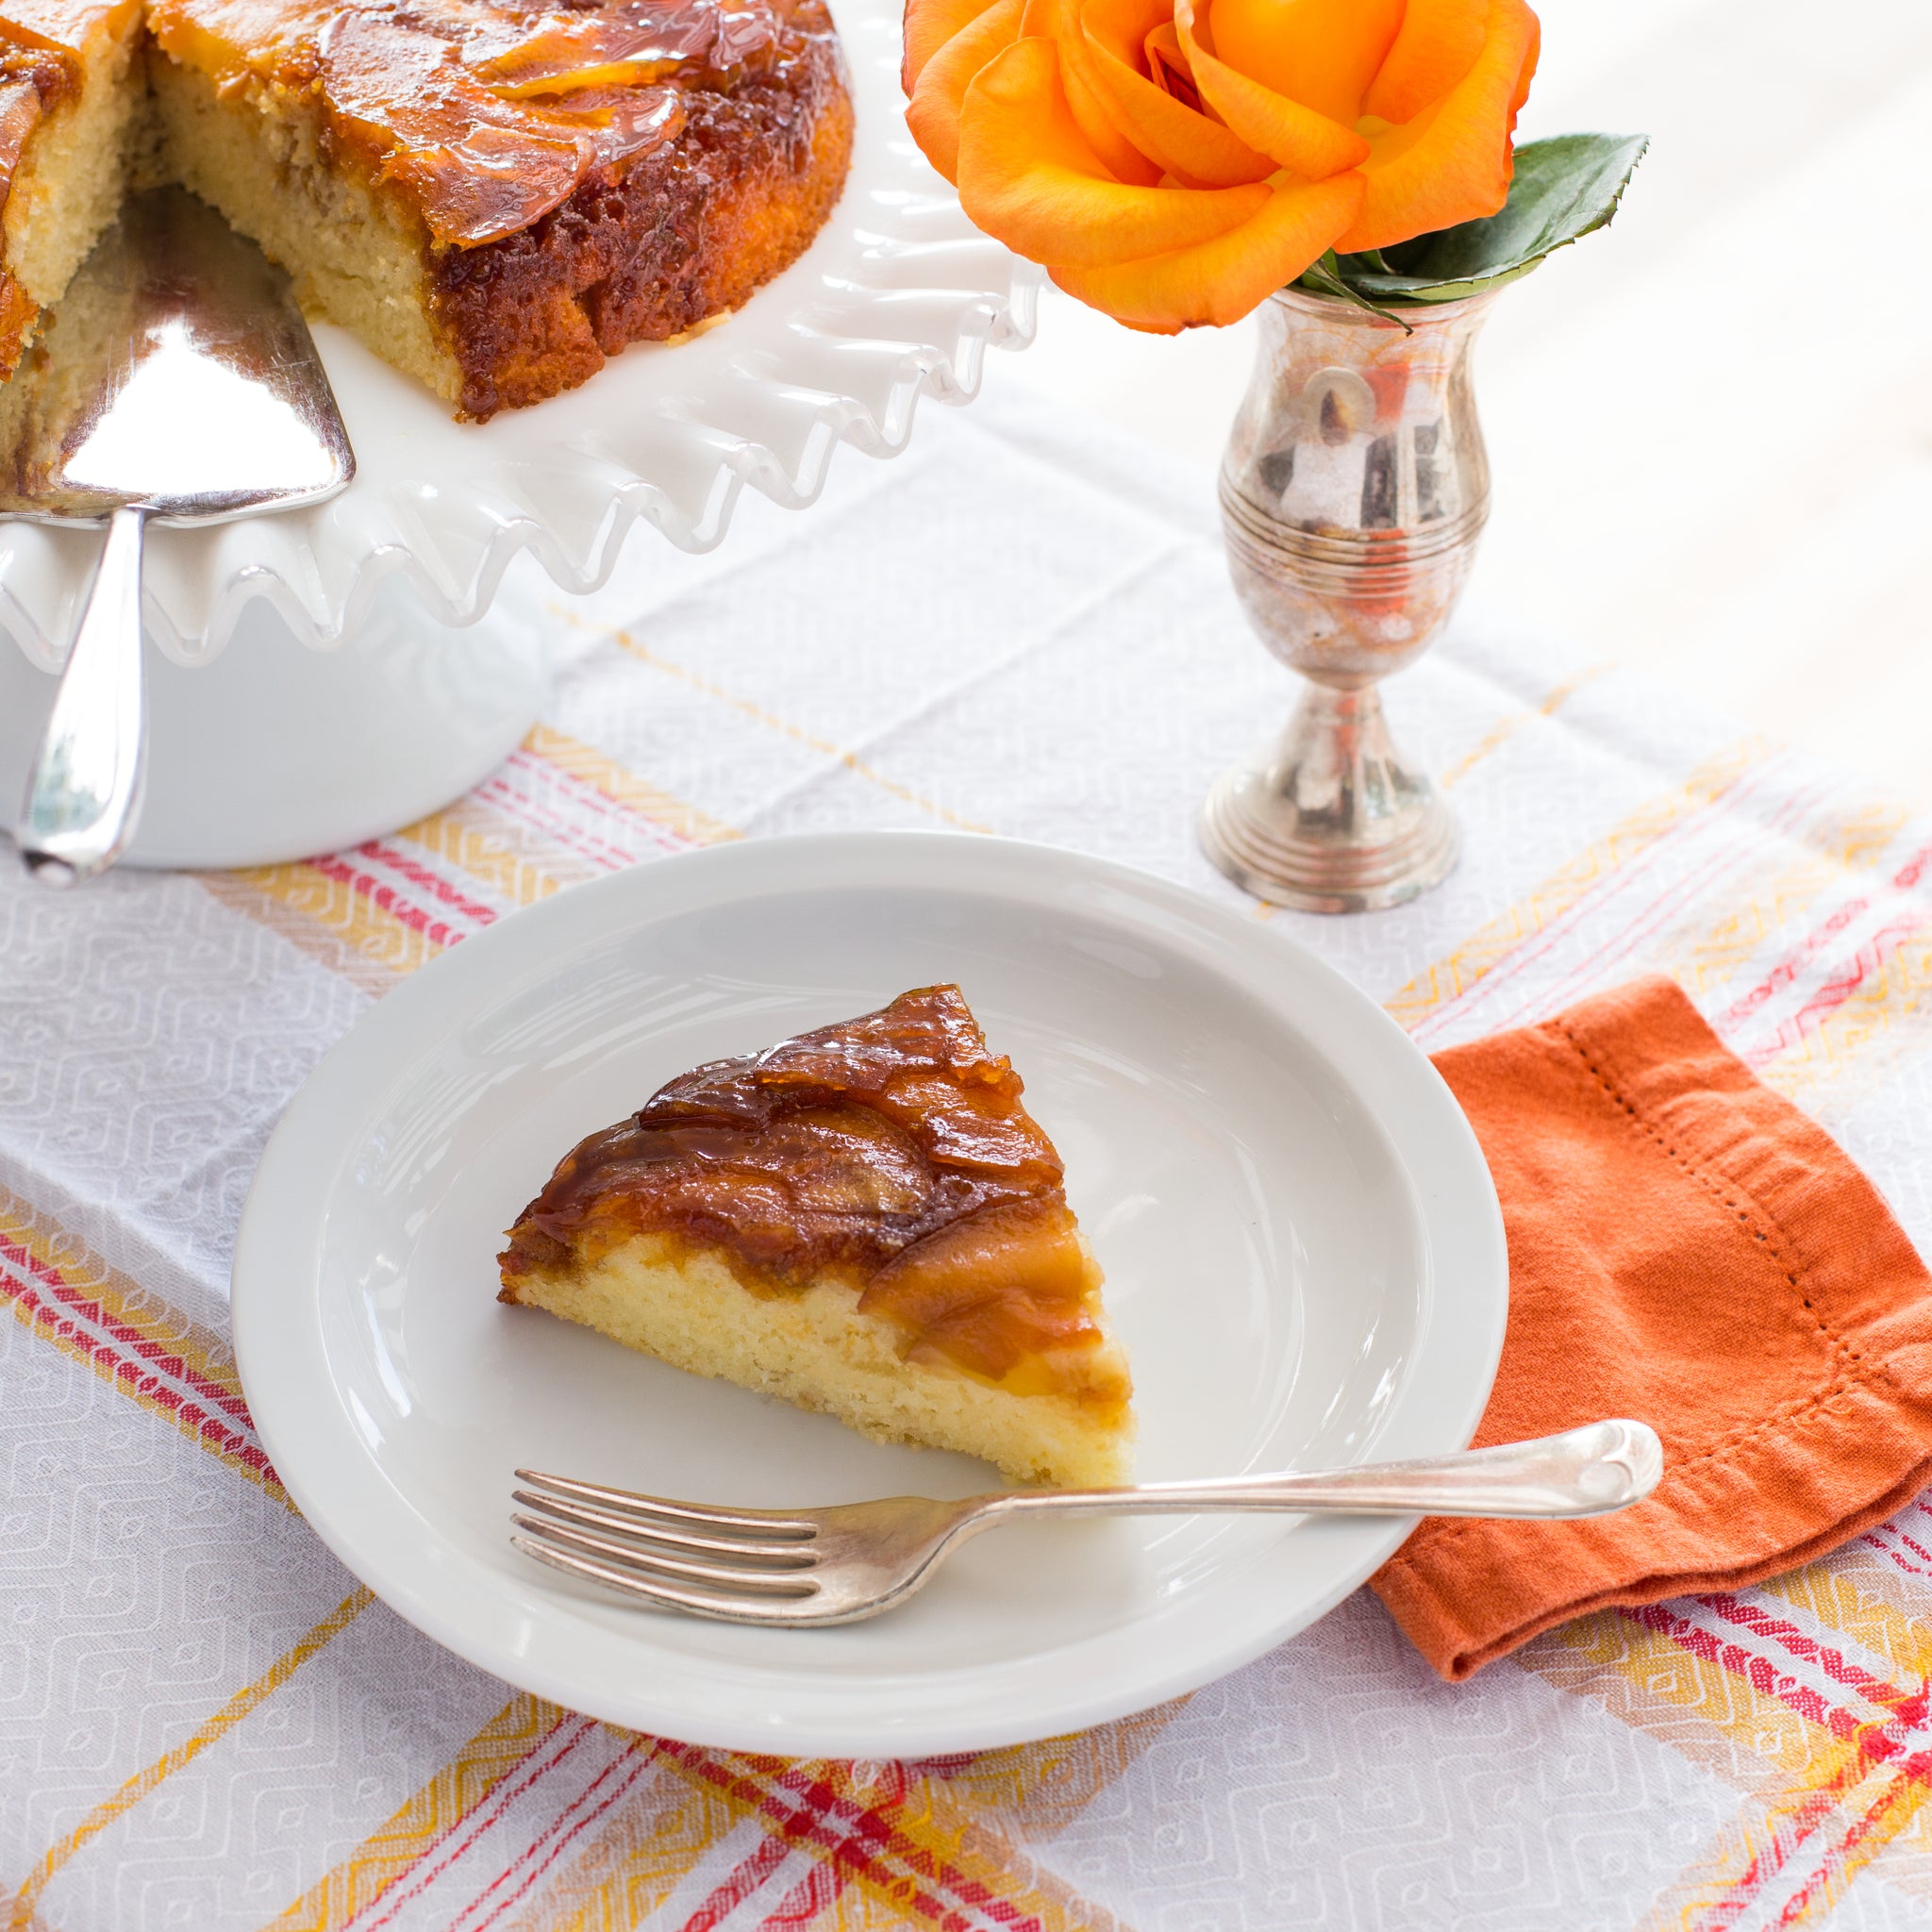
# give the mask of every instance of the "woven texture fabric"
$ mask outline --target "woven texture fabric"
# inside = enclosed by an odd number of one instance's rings
[[[1727,1051],[1673,980],[1648,975],[1591,997],[1545,1022],[1442,1052],[1435,1059],[1481,1140],[1502,1204],[1511,1262],[1508,1332],[1477,1445],[1530,1439],[1614,1415],[1651,1421],[1665,1446],[1665,1477],[1645,1502],[1605,1518],[1568,1524],[1435,1519],[1423,1523],[1372,1583],[1405,1631],[1441,1674],[1457,1681],[1542,1631],[1591,1611],[1740,1587],[1792,1570],[1890,1518],[1932,1482],[1932,1279],[1871,1184],[1814,1122]]]
[[[1291,683],[1245,632],[1225,585],[1206,481],[1065,425],[984,405],[924,422],[908,458],[840,466],[827,502],[797,518],[751,506],[723,554],[694,560],[642,543],[610,590],[567,609],[521,575],[506,593],[558,643],[557,694],[528,743],[466,801],[392,838],[314,862],[215,877],[119,875],[60,897],[0,877],[0,1924],[55,1932],[622,1927],[1222,1932],[1260,1928],[1884,1926],[1932,1920],[1932,1512],[1916,1501],[1832,1556],[1772,1580],[1564,1624],[1458,1687],[1440,1682],[1369,1592],[1238,1675],[1133,1720],[1047,1744],[924,1763],[787,1763],[624,1733],[514,1692],[442,1652],[359,1590],[291,1511],[255,1438],[225,1343],[227,1248],[254,1163],[277,1113],[321,1053],[388,987],[479,927],[573,882],[716,840],[829,826],[940,824],[1024,835],[1133,861],[1241,904],[1195,854],[1191,816],[1209,778],[1288,706]],[[1745,1065],[1825,1127],[1872,1178],[1922,1252],[1932,1225],[1932,832],[1795,756],[1753,742],[1476,606],[1390,697],[1397,731],[1447,786],[1468,833],[1461,868],[1424,902],[1374,919],[1270,918],[1339,966],[1433,1051],[1552,1015],[1643,970],[1671,975]]]

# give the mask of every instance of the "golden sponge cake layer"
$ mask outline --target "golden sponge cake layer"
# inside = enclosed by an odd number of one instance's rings
[[[80,0],[8,0],[0,8],[0,379],[11,375],[27,344],[40,308],[58,301],[75,270],[118,209],[132,137],[142,116],[145,92],[136,50],[142,19],[139,0],[80,5]]]
[[[991,1462],[1014,1483],[1066,1487],[1111,1487],[1129,1480],[1133,1435],[1123,1373],[1103,1387],[1087,1382],[1019,1395],[935,1357],[908,1359],[900,1325],[858,1308],[859,1291],[836,1274],[815,1277],[777,1298],[746,1292],[726,1252],[695,1249],[662,1235],[633,1237],[586,1268],[533,1269],[518,1276],[505,1298],[584,1325],[689,1373],[725,1381],[837,1419],[874,1441],[949,1449]]]

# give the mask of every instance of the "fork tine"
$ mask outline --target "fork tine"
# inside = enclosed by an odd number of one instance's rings
[[[627,1515],[565,1498],[520,1489],[512,1492],[512,1501],[552,1519],[614,1531],[625,1536],[648,1540],[673,1550],[734,1557],[778,1565],[808,1568],[816,1559],[801,1541],[776,1541],[765,1538],[705,1536],[679,1526]]]
[[[736,1529],[760,1536],[803,1540],[818,1534],[814,1522],[787,1512],[723,1509],[642,1494],[527,1469],[515,1470],[517,1480],[629,1515],[644,1515],[671,1522],[718,1529]]]
[[[560,1543],[609,1559],[628,1574],[642,1570],[681,1582],[708,1583],[760,1597],[802,1597],[817,1593],[818,1585],[798,1574],[706,1563],[659,1555],[570,1525],[515,1513],[511,1521],[537,1541]]]
[[[602,1563],[523,1537],[512,1536],[512,1544],[533,1558],[566,1573],[594,1581],[624,1594],[667,1607],[722,1621],[773,1623],[785,1619],[788,1606],[800,1602],[797,1598],[730,1599],[680,1589],[631,1573],[621,1572]]]

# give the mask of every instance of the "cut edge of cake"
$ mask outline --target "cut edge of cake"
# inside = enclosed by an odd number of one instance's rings
[[[6,184],[4,208],[0,208],[0,273],[17,291],[0,319],[0,377],[9,376],[31,340],[39,311],[58,303],[77,269],[120,211],[128,167],[143,125],[147,86],[140,51],[143,11],[138,0],[120,0],[120,4],[102,8],[70,53],[78,67],[78,88],[36,118]]]
[[[420,381],[452,409],[462,400],[463,375],[459,361],[430,324],[425,236],[395,201],[374,192],[361,178],[330,166],[324,151],[322,117],[311,107],[284,91],[251,79],[225,87],[155,45],[146,58],[164,171],[215,208],[290,274],[304,310],[342,326],[391,365]]]
[[[725,1259],[661,1234],[635,1235],[585,1269],[532,1269],[506,1279],[499,1300],[543,1309],[692,1374],[728,1382],[834,1418],[876,1441],[949,1449],[991,1462],[1013,1482],[1064,1488],[1116,1486],[1129,1479],[1134,1434],[1124,1357],[1094,1294],[1091,1309],[1103,1334],[1091,1367],[1114,1371],[1107,1396],[1044,1391],[1019,1395],[944,1362],[906,1358],[904,1330],[894,1322],[860,1310],[857,1287],[831,1274],[778,1296],[745,1290]],[[1101,1274],[1089,1250],[1087,1261],[1096,1291]]]

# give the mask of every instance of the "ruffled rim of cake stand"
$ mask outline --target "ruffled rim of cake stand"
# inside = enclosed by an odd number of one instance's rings
[[[719,325],[677,345],[637,345],[572,393],[480,425],[454,423],[437,400],[326,324],[314,328],[358,455],[358,475],[345,493],[317,508],[199,529],[154,528],[146,566],[146,613],[151,633],[169,657],[187,664],[215,657],[251,600],[265,598],[306,644],[329,649],[353,632],[386,579],[406,577],[437,621],[459,626],[485,613],[511,559],[527,549],[564,591],[588,592],[606,581],[634,524],[650,523],[680,548],[702,552],[722,541],[746,486],[791,508],[812,504],[841,446],[883,458],[906,448],[922,397],[962,403],[977,392],[986,348],[1031,340],[1041,272],[976,232],[904,130],[896,0],[835,0],[851,70],[858,129],[852,173],[841,201],[806,257]],[[0,522],[0,623],[33,660],[51,670],[62,660],[99,549],[94,531]]]

